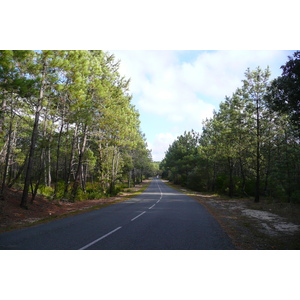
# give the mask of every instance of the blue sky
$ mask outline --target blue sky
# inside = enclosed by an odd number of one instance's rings
[[[110,51],[121,61],[120,73],[127,78],[131,78],[130,91],[133,97],[132,102],[140,113],[141,129],[146,136],[149,148],[155,161],[161,161],[170,144],[186,130],[193,130],[201,132],[203,120],[212,116],[213,110],[218,110],[220,102],[224,100],[226,95],[230,96],[240,86],[247,68],[254,69],[259,66],[264,69],[269,65],[272,79],[282,74],[280,68],[288,59],[288,55],[292,55],[295,51],[271,50],[260,51],[256,50],[232,50],[202,51],[193,50],[187,51],[154,50],[150,51],[140,50],[123,50]]]

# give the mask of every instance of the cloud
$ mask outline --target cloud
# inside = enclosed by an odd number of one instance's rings
[[[176,136],[171,133],[158,133],[160,134],[156,134],[153,143],[149,144],[149,148],[152,149],[152,156],[154,161],[161,161],[164,157],[167,150],[170,144],[171,144],[176,140],[177,136]]]
[[[119,72],[127,78],[131,78],[130,89],[132,93],[137,95],[144,92],[146,87],[147,87],[147,83],[152,83],[153,80],[157,79],[157,74],[163,74],[167,67],[173,65],[176,60],[176,52],[172,51],[127,51],[129,50],[121,51],[108,51],[115,54],[116,58],[121,61]]]
[[[120,72],[131,78],[131,90],[138,109],[166,118],[169,122],[184,122],[187,120],[193,120],[198,122],[199,117],[205,118],[211,114],[213,109],[217,109],[220,102],[224,100],[225,96],[230,96],[240,86],[246,70],[249,66],[252,70],[258,66],[265,68],[270,65],[271,69],[279,69],[277,63],[278,59],[284,55],[281,51],[199,51],[199,53],[193,61],[186,62],[179,59],[180,55],[179,51],[116,51],[115,53],[121,61],[121,65]]]
[[[230,97],[241,84],[241,80],[244,79],[244,74],[247,68],[254,69],[260,66],[263,70],[269,65],[274,77],[278,76],[280,72],[278,61],[284,59],[285,54],[281,51],[252,51],[237,50],[233,51],[220,51],[204,52],[200,54],[195,61],[182,64],[182,79],[191,90],[201,93],[205,98],[215,102],[219,102],[223,100],[226,95]]]
[[[170,62],[170,64],[166,64],[161,71],[152,75],[150,79],[140,82],[142,91],[137,100],[137,105],[142,111],[153,114],[166,119],[166,121],[179,125],[181,123],[187,125],[191,128],[195,128],[200,130],[202,121],[204,119],[211,116],[215,105],[206,102],[197,95],[197,91],[189,86],[182,76],[182,66]]]

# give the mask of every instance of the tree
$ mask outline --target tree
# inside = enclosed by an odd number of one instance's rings
[[[5,140],[1,151],[5,156],[5,161],[1,189],[0,198],[4,198],[4,193],[10,158],[11,158],[12,146],[16,141],[16,133],[13,135],[17,128],[13,129],[18,123],[15,119],[21,107],[22,99],[20,98],[28,95],[28,91],[32,89],[34,81],[27,77],[27,71],[31,66],[27,63],[31,60],[33,53],[32,51],[0,51],[0,83],[2,103],[0,111],[0,130],[1,144],[3,137]],[[6,120],[9,122],[7,136],[5,133]],[[7,115],[10,118],[6,118]]]
[[[57,75],[55,69],[60,62],[59,60],[59,56],[57,51],[42,51],[39,53],[35,53],[35,63],[34,68],[30,70],[29,76],[33,76],[35,80],[36,85],[36,89],[28,99],[34,109],[34,120],[29,149],[29,153],[27,167],[25,171],[25,178],[23,192],[20,207],[27,209],[27,204],[29,188],[30,183],[32,174],[35,150],[39,131],[40,117],[42,111],[47,103],[46,97],[47,97],[46,93],[50,88],[53,83],[58,80]]]
[[[271,108],[275,111],[288,114],[292,123],[297,127],[299,138],[300,136],[300,51],[296,51],[292,57],[288,56],[289,60],[285,65],[281,66],[282,71],[282,75],[272,81],[267,93],[266,98]]]
[[[263,72],[259,67],[255,70],[251,72],[248,68],[245,74],[246,79],[243,82],[243,86],[241,89],[242,96],[246,99],[249,111],[252,115],[255,121],[255,128],[253,128],[255,132],[256,148],[256,179],[255,198],[254,202],[259,202],[260,194],[260,180],[261,172],[260,174],[261,164],[261,152],[262,132],[262,128],[263,112],[266,107],[265,97],[267,92],[268,82],[270,75],[269,67]]]
[[[161,163],[161,168],[163,168],[165,172],[169,173],[168,176],[176,183],[182,184],[187,186],[189,178],[189,174],[191,170],[195,165],[197,161],[197,150],[199,139],[199,135],[193,130],[189,132],[184,132],[184,134],[178,137],[169,147],[164,159]]]

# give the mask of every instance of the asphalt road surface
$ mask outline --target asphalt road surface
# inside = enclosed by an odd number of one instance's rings
[[[43,250],[154,250],[233,250],[234,248],[229,238],[214,218],[194,199],[169,187],[158,179],[154,179],[144,193],[131,199],[104,208],[31,227],[0,234],[0,249]]]

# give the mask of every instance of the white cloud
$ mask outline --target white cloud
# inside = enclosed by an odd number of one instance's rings
[[[152,156],[154,161],[161,161],[164,157],[167,150],[170,144],[171,144],[176,140],[177,136],[176,136],[171,133],[158,133],[160,134],[156,134],[155,137],[153,144],[149,144],[149,148],[153,149],[152,150]]]
[[[166,119],[166,120],[175,124],[184,123],[190,127],[189,129],[193,128],[200,129],[201,127],[202,120],[212,115],[212,112],[215,107],[211,104],[206,102],[197,95],[197,91],[189,86],[182,76],[182,65],[170,64],[164,65],[164,69],[159,72],[152,75],[151,80],[148,80],[141,82],[142,92],[137,101],[138,107],[145,112],[153,114]]]
[[[279,51],[223,51],[205,52],[199,55],[197,59],[193,62],[185,63],[182,66],[182,79],[187,85],[187,87],[214,101],[221,102],[226,95],[230,97],[241,84],[241,80],[244,79],[244,74],[247,68],[254,69],[259,66],[264,69],[269,65],[273,73],[273,77],[278,76],[280,72],[278,64],[278,59],[283,58],[283,52]]]
[[[175,51],[116,51],[115,53],[121,60],[121,65],[120,72],[128,77],[131,77],[131,90],[138,109],[164,117],[169,121],[174,122],[182,122],[187,119],[197,120],[197,116],[205,117],[211,113],[225,97],[226,95],[230,96],[241,84],[245,72],[248,67],[253,69],[260,65],[263,68],[276,63],[276,72],[279,69],[277,63],[278,58],[283,56],[281,51],[222,51],[200,52],[197,58],[191,62],[182,62],[176,57],[179,53]]]
[[[176,52],[172,51],[126,51],[108,51],[115,54],[116,58],[121,60],[120,73],[127,77],[132,79],[130,87],[131,93],[136,94],[143,93],[147,82],[151,81],[156,78],[157,78],[157,74],[164,74],[164,70],[169,66],[173,64],[176,60]]]

